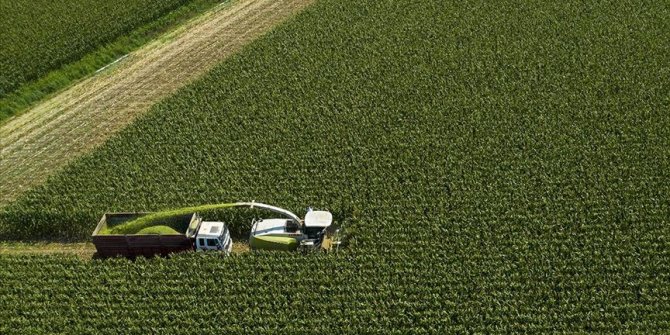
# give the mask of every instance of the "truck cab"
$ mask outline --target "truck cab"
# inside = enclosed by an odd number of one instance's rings
[[[195,237],[195,248],[197,251],[216,250],[221,250],[229,252],[232,250],[232,245],[233,243],[227,226],[223,222],[215,221],[202,221]]]

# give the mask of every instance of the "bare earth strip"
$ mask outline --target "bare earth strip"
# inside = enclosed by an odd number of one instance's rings
[[[237,0],[230,4],[214,9],[181,28],[138,50],[116,64],[45,101],[0,127],[0,206],[8,204],[25,191],[45,181],[48,176],[61,169],[71,160],[91,150],[102,143],[113,134],[127,125],[157,102],[207,72],[210,68],[307,6],[315,0]]]

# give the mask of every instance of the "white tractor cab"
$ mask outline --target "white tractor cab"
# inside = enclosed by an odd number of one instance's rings
[[[263,250],[295,250],[299,248],[302,250],[315,250],[319,249],[330,250],[334,247],[338,248],[340,244],[338,235],[339,231],[332,224],[332,214],[327,211],[315,211],[310,208],[306,214],[304,221],[289,211],[275,207],[261,204],[255,204],[256,207],[267,209],[283,214],[289,218],[253,219],[249,240],[250,249]]]
[[[195,237],[195,247],[196,251],[217,250],[231,252],[233,243],[227,226],[223,222],[201,221],[197,234]]]

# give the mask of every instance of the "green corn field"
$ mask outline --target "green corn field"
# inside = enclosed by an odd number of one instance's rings
[[[0,257],[0,333],[202,333],[279,334],[620,333],[670,333],[670,3],[626,0],[585,2],[322,0],[213,69],[209,74],[165,100],[100,147],[0,211],[0,239],[87,241],[103,212],[153,211],[212,203],[254,200],[282,206],[303,216],[306,206],[330,210],[346,228],[347,246],[335,253],[316,254],[252,252],[224,257],[217,254],[185,253],[170,258],[87,260],[63,257]],[[226,223],[242,237],[251,222],[231,219]]]

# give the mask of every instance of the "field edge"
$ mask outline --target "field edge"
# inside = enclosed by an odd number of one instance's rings
[[[158,18],[143,25],[133,30],[128,34],[117,37],[111,42],[101,46],[74,62],[66,64],[57,69],[51,71],[42,77],[24,84],[0,99],[0,126],[21,115],[40,102],[61,92],[81,81],[116,63],[128,54],[172,31],[176,30],[205,13],[219,6],[229,4],[237,0],[223,0],[223,2],[214,0],[196,0],[169,11]]]

